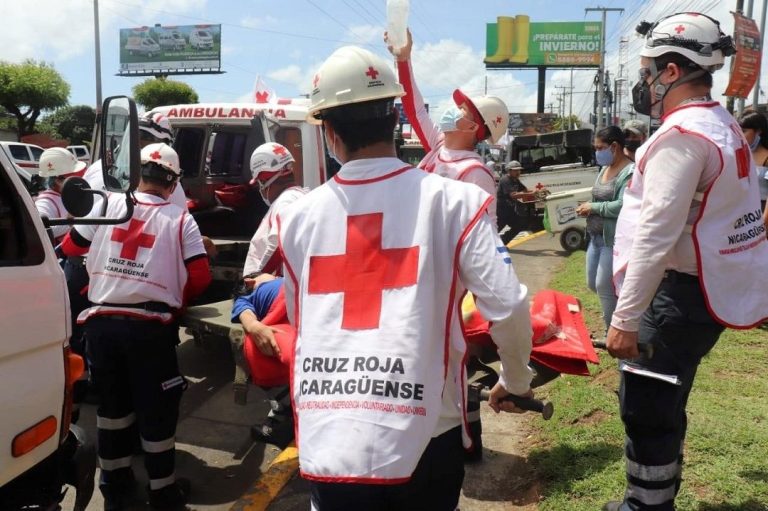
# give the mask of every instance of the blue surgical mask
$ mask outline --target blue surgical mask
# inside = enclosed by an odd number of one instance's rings
[[[440,129],[443,132],[458,131],[457,124],[458,120],[464,117],[464,112],[454,105],[447,108],[442,115],[439,123]]]
[[[753,141],[749,146],[751,151],[753,152],[757,150],[760,144],[761,138],[759,134],[755,134],[754,140]]]
[[[610,165],[613,161],[613,153],[610,147],[604,149],[595,151],[596,163],[601,166],[605,166]]]

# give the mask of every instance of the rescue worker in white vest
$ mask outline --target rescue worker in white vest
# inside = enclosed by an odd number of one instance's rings
[[[297,185],[293,167],[295,159],[286,147],[278,143],[268,142],[256,148],[250,157],[250,167],[253,179],[250,184],[258,186],[262,199],[269,208],[251,240],[243,271],[244,279],[244,291],[248,293],[254,288],[255,278],[264,273],[281,275],[282,263],[278,249],[277,215],[289,205],[304,196],[310,190]],[[251,429],[252,436],[255,440],[283,447],[293,439],[294,425],[289,389],[286,384],[268,389],[270,409],[265,421],[255,424]],[[273,348],[276,344],[274,334],[270,328],[248,328],[253,322],[244,321],[242,325],[259,350],[266,355],[274,356]]]
[[[475,150],[477,144],[486,140],[492,144],[497,142],[507,131],[509,115],[506,105],[500,98],[492,96],[468,96],[458,89],[453,92],[452,98],[455,104],[447,108],[438,124],[432,121],[414,79],[411,63],[412,38],[409,30],[407,37],[407,44],[396,54],[391,46],[387,48],[395,56],[399,79],[405,91],[401,101],[407,117],[427,153],[417,167],[451,179],[476,184],[493,198],[488,210],[493,222],[497,219],[496,184],[493,172]]]
[[[68,150],[59,146],[45,150],[39,158],[39,176],[47,179],[47,189],[39,193],[35,198],[35,205],[40,215],[50,218],[67,218],[69,214],[63,204],[61,194],[64,181],[69,177],[82,177],[87,165],[79,160]],[[78,314],[88,306],[87,293],[87,279],[77,278],[84,270],[82,257],[64,257],[62,266],[65,274],[69,299],[72,330],[70,342],[73,351],[85,358],[85,346],[83,340],[82,329],[76,322]],[[78,422],[80,407],[88,391],[88,371],[86,370],[78,381],[74,383],[72,422]],[[54,244],[58,245],[70,229],[70,226],[51,226]]]
[[[625,446],[627,485],[623,501],[606,503],[603,510],[672,510],[681,483],[683,446],[686,432],[686,405],[701,358],[713,348],[725,326],[747,329],[762,321],[768,308],[765,290],[768,285],[768,245],[761,220],[758,181],[748,144],[735,119],[711,96],[713,75],[735,51],[730,37],[723,34],[717,21],[700,13],[677,13],[652,24],[643,21],[637,29],[646,39],[640,54],[640,81],[632,91],[635,111],[664,120],[659,129],[636,152],[637,167],[625,194],[617,225],[614,266],[615,282],[623,282],[606,341],[610,354],[621,359],[620,409],[626,432]],[[653,345],[653,357],[639,354],[638,342]]]
[[[251,185],[257,185],[262,199],[269,208],[251,240],[244,266],[243,274],[273,273],[282,269],[277,248],[277,215],[288,205],[305,195],[310,190],[297,185],[293,168],[295,159],[286,147],[278,143],[268,142],[256,148],[250,157],[250,168],[252,175]]]
[[[495,411],[522,411],[500,399],[510,393],[531,397],[529,361],[531,330],[526,288],[520,284],[487,210],[492,198],[478,187],[422,172],[397,159],[393,137],[397,116],[394,101],[404,91],[386,62],[366,49],[349,46],[338,49],[322,64],[314,78],[307,121],[323,126],[327,150],[343,165],[336,175],[279,215],[279,241],[283,257],[288,318],[298,329],[292,373],[301,474],[310,481],[313,510],[455,510],[464,475],[462,442],[469,449],[471,439],[461,425],[466,424],[465,342],[462,333],[457,302],[466,290],[473,292],[479,309],[490,321],[503,365],[499,384],[493,389],[490,404]]]
[[[175,348],[179,338],[174,315],[185,303],[202,292],[211,280],[208,261],[199,230],[193,218],[168,200],[180,174],[178,155],[167,144],[150,144],[141,151],[141,179],[135,194],[135,207],[132,219],[120,225],[76,226],[65,239],[62,248],[67,255],[88,252],[87,267],[90,277],[89,298],[93,305],[81,314],[78,321],[85,324],[93,381],[99,394],[97,414],[98,453],[101,472],[100,487],[105,499],[105,510],[125,509],[133,485],[131,458],[138,429],[149,479],[149,503],[155,509],[175,509],[184,506],[189,492],[189,481],[175,478],[175,434],[179,403],[187,382],[179,371]],[[110,194],[106,216],[113,218],[124,216],[126,209],[124,195]]]
[[[86,163],[80,161],[67,149],[60,147],[53,147],[42,152],[38,165],[39,169],[39,176],[46,179],[46,189],[38,194],[35,198],[35,205],[41,217],[56,218],[66,218],[68,214],[62,202],[61,193],[64,181],[71,176],[81,177],[85,171]],[[60,242],[71,227],[63,225],[50,227],[52,232],[55,244]]]
[[[139,146],[143,148],[150,144],[161,143],[172,145],[173,139],[172,129],[167,117],[160,113],[156,113],[152,114],[146,113],[139,120]],[[91,188],[101,190],[105,189],[102,174],[101,160],[97,160],[88,169],[83,177],[89,182]],[[173,190],[169,201],[186,211],[188,210],[186,196],[179,182]]]

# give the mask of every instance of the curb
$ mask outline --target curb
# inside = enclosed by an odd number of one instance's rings
[[[526,236],[510,241],[506,246],[508,249],[513,248],[533,239],[536,239],[548,233],[545,229],[540,231],[536,232]]]
[[[230,507],[230,511],[265,511],[274,499],[293,476],[299,468],[298,455],[298,450],[293,442],[279,453],[266,470],[240,498]]]

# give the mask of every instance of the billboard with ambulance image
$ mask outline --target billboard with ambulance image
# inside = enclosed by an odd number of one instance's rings
[[[194,73],[198,71],[216,69],[220,69],[221,39],[221,25],[187,25],[183,26],[165,26],[143,27],[120,29],[120,74],[140,74],[144,73],[159,74],[164,72],[181,73]]]

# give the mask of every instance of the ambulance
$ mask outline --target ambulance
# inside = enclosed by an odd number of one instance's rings
[[[150,112],[167,116],[174,133],[174,147],[179,155],[182,172],[181,185],[186,195],[189,209],[199,225],[202,234],[213,239],[219,253],[213,265],[213,283],[197,303],[207,303],[231,297],[231,289],[240,279],[249,241],[267,209],[255,187],[251,186],[250,156],[254,149],[265,142],[277,142],[287,147],[295,158],[294,171],[297,184],[309,188],[314,188],[322,184],[338,170],[339,165],[327,155],[321,128],[306,122],[309,99],[278,99],[272,103],[207,103],[158,107]]]

